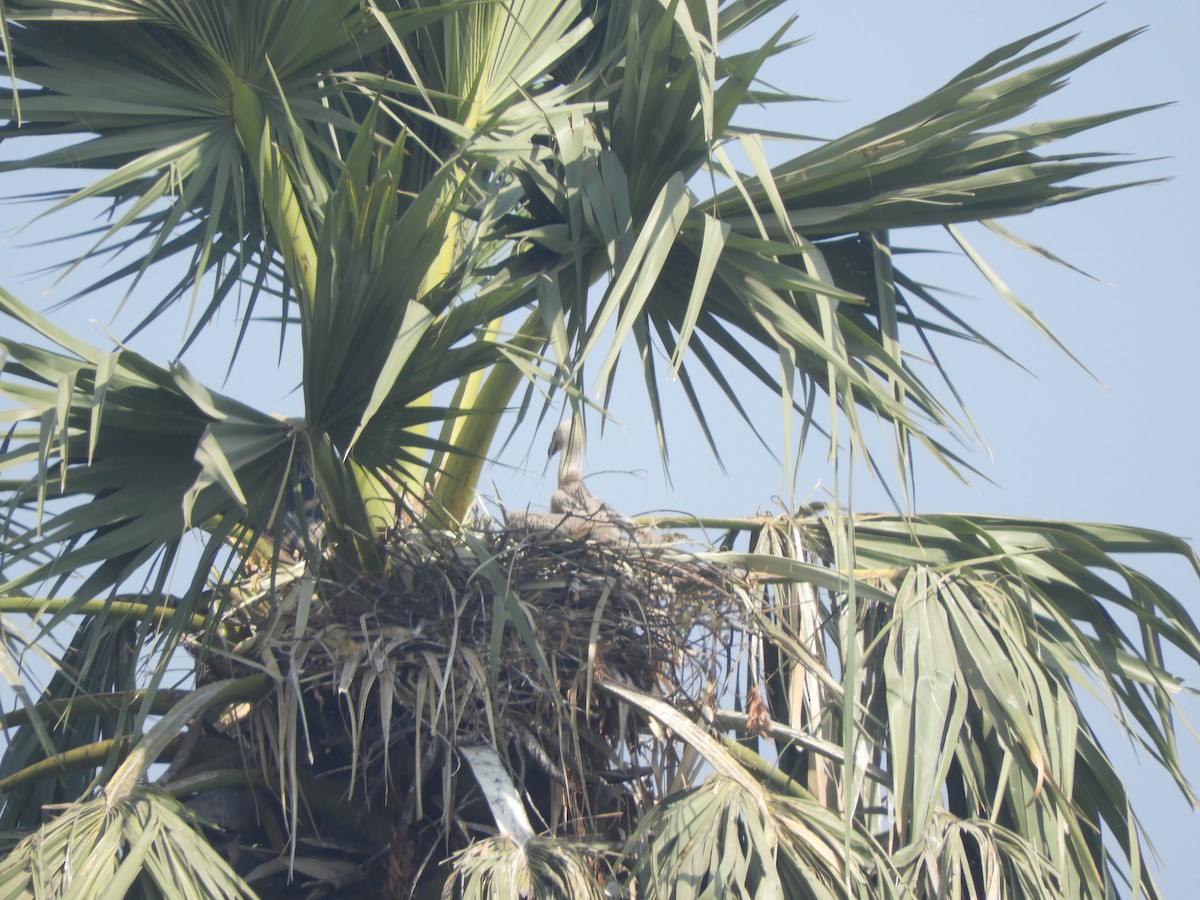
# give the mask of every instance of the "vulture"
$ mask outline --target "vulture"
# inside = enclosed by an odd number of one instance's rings
[[[558,485],[551,497],[549,506],[552,520],[557,516],[556,528],[572,531],[586,531],[590,538],[607,542],[633,542],[643,544],[657,544],[661,539],[657,533],[620,514],[609,505],[591,493],[582,479],[583,443],[582,426],[573,418],[567,418],[555,430],[548,452],[550,458],[559,453]]]
[[[582,429],[574,419],[567,418],[554,431],[548,453],[549,458],[559,453],[558,486],[550,498],[550,512],[560,514],[572,514],[590,518],[616,516],[615,511],[600,499],[592,495],[582,479],[583,442]]]

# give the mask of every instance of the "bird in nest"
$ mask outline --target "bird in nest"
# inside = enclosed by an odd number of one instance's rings
[[[575,417],[568,417],[556,428],[549,447],[548,456],[559,455],[557,486],[550,499],[550,519],[554,529],[583,534],[593,539],[606,542],[620,542],[631,541],[641,544],[654,544],[662,541],[658,533],[619,513],[608,504],[591,493],[582,478],[584,444],[582,424]]]

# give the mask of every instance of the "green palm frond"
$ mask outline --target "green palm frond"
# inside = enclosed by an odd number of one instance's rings
[[[15,423],[11,446],[0,465],[9,476],[6,514],[12,534],[3,547],[6,561],[0,615],[31,614],[37,644],[62,640],[68,648],[41,687],[25,692],[26,709],[39,697],[51,705],[80,696],[127,692],[142,677],[139,659],[149,652],[166,661],[183,640],[205,630],[214,599],[208,590],[210,567],[228,566],[248,552],[247,540],[259,533],[281,534],[283,503],[298,474],[298,429],[202,388],[183,367],[163,368],[124,348],[106,353],[67,335],[5,293],[0,298],[5,314],[36,332],[56,350],[0,338],[7,363],[0,391],[13,406],[5,415]],[[17,779],[41,765],[61,774],[56,778],[6,783],[2,819],[7,826],[39,822],[43,807],[84,797],[96,769],[114,765],[153,709],[153,695],[167,674],[161,663],[146,673],[150,696],[120,701],[112,713],[54,720],[32,711],[31,728],[20,728],[8,741],[0,778]],[[182,596],[172,596],[166,587],[188,532],[203,524],[208,538]],[[79,753],[82,747],[94,748],[81,767],[61,769],[51,764]],[[139,585],[132,599],[113,595],[131,582]]]
[[[762,62],[789,46],[778,31],[753,52],[721,56],[717,44],[767,11],[771,4],[710,10],[628,3],[601,14],[549,1],[393,10],[386,5],[326,4],[318,12],[278,0],[250,11],[153,3],[55,4],[52,18],[37,4],[15,4],[16,21],[28,20],[29,70],[21,130],[98,136],[8,167],[92,164],[113,171],[67,202],[95,193],[125,210],[106,236],[121,243],[128,229],[155,238],[137,270],[164,249],[194,252],[188,275],[143,321],[156,317],[213,265],[222,271],[198,324],[205,324],[248,272],[250,313],[264,290],[312,296],[318,243],[349,153],[370,110],[374,139],[413,158],[392,173],[403,190],[422,194],[437,177],[462,204],[447,221],[435,259],[422,264],[428,287],[452,273],[507,253],[536,280],[513,298],[539,307],[544,322],[534,340],[561,334],[557,380],[607,392],[625,345],[637,347],[655,419],[664,417],[654,351],[664,350],[715,450],[716,444],[694,375],[707,374],[753,429],[729,377],[730,362],[801,411],[805,434],[816,425],[815,391],[846,415],[852,449],[866,452],[859,407],[895,424],[898,472],[909,470],[909,444],[920,442],[953,468],[969,468],[950,446],[963,416],[942,402],[913,361],[939,332],[987,341],[893,263],[890,234],[901,228],[996,219],[1112,189],[1072,185],[1083,176],[1129,162],[1101,154],[1040,155],[1039,148],[1142,110],[1023,125],[1011,122],[1060,87],[1068,74],[1132,37],[1132,32],[1072,55],[1057,55],[1070,41],[1051,38],[1066,22],[1001,48],[907,109],[771,168],[758,141],[734,123],[739,108],[760,98],[753,81]],[[441,434],[469,457],[451,460],[444,506],[457,517],[478,474],[479,452],[520,383],[520,373],[501,365],[482,389],[486,354],[467,366],[459,405],[484,397],[494,408]],[[90,28],[125,41],[119,64],[84,47]],[[1004,297],[1039,328],[1045,328],[964,244]],[[737,172],[728,153],[735,145],[743,150],[752,173]],[[167,94],[148,103],[134,96],[147,83]],[[705,198],[703,180],[733,185]],[[776,374],[763,362],[764,352],[782,363]],[[470,284],[451,279],[446,298]],[[831,421],[833,452],[843,440]]]
[[[52,212],[92,197],[104,200],[112,210],[111,222],[75,266],[109,246],[131,248],[139,257],[92,287],[144,273],[155,260],[178,255],[187,260],[185,275],[162,302],[142,319],[140,330],[174,301],[198,289],[203,276],[215,271],[213,295],[198,317],[192,335],[207,323],[244,277],[255,286],[247,300],[247,313],[254,311],[264,280],[281,274],[274,266],[291,251],[263,203],[272,186],[263,182],[258,137],[244,134],[247,114],[268,125],[301,195],[309,229],[315,226],[338,170],[338,131],[354,134],[358,124],[349,111],[332,102],[319,73],[357,62],[387,40],[376,19],[355,1],[312,5],[276,0],[251,6],[223,4],[13,2],[5,11],[21,29],[19,49],[9,54],[9,64],[34,86],[19,91],[21,119],[6,126],[8,140],[50,134],[70,143],[2,165],[5,172],[41,168],[108,170],[96,182],[62,193]],[[402,31],[437,14],[394,12],[388,20],[391,31]]]
[[[877,807],[901,857],[926,860],[904,876],[914,891],[933,865],[926,846],[938,846],[953,829],[954,841],[972,845],[975,863],[1019,872],[1004,883],[1042,884],[1051,872],[1063,897],[1101,890],[1127,861],[1140,859],[1145,839],[1130,810],[1132,800],[1079,706],[1078,690],[1102,690],[1122,730],[1173,776],[1188,802],[1195,802],[1175,745],[1180,681],[1163,666],[1165,645],[1200,663],[1200,641],[1194,620],[1173,595],[1124,559],[1129,556],[1165,553],[1183,557],[1200,573],[1194,552],[1182,541],[1157,532],[1117,526],[964,516],[862,516],[850,520],[833,515],[757,523],[753,528],[776,536],[761,547],[790,561],[824,564],[873,586],[851,607],[843,590],[796,590],[785,583],[765,587],[758,627],[774,647],[766,655],[766,692],[776,719],[813,737],[838,735],[837,722],[854,712],[851,748],[872,747],[869,761],[880,768],[866,780],[860,760],[840,777],[784,732],[775,741],[781,765],[788,776],[818,795],[839,780],[843,807]],[[832,676],[849,658],[855,646],[860,676],[852,682]],[[1157,895],[1148,871],[1136,868],[1142,891]],[[778,579],[784,566],[757,562],[755,568]],[[1011,857],[1017,841],[1027,842],[1019,864]],[[1098,840],[1098,829],[1110,836],[1113,846]]]
[[[762,796],[715,776],[699,786],[661,802],[643,819],[642,830],[630,843],[630,863],[639,896],[662,898],[783,896],[805,898],[898,897],[886,855],[868,833],[855,833],[848,853],[839,815],[810,799],[774,794]]]
[[[1056,39],[1038,47],[1038,43],[1075,20],[1070,19],[995,50],[925,98],[900,111],[765,171],[760,171],[712,199],[710,209],[742,233],[788,240],[794,231],[814,240],[824,237],[925,224],[949,224],[1018,214],[1095,193],[1097,189],[1068,186],[1065,182],[1123,164],[1105,152],[1041,156],[1038,148],[1153,107],[1014,126],[1010,122],[1062,87],[1068,75],[1140,33],[1132,31],[1070,55],[1055,58],[1074,38]],[[987,130],[1003,123],[1003,130]]]
[[[713,739],[701,724],[669,704],[607,682],[602,686],[657,720],[702,755],[716,773],[694,787],[670,794],[649,810],[626,845],[626,860],[639,896],[678,898],[716,896],[893,897],[895,878],[885,851],[860,824],[846,835],[842,816],[816,800],[803,785],[736,741]]]
[[[34,470],[11,494],[13,506],[23,514],[21,533],[6,546],[11,564],[34,564],[8,582],[7,589],[58,578],[98,565],[75,594],[80,603],[121,582],[146,561],[174,545],[192,525],[248,514],[254,528],[269,528],[287,485],[288,464],[295,452],[296,427],[202,388],[181,365],[167,370],[126,349],[104,353],[58,329],[4,292],[0,304],[5,314],[31,328],[62,349],[53,351],[6,339],[1,344],[9,360],[0,390],[19,407],[9,416],[18,422],[17,445],[4,460],[4,467],[15,474]]]
[[[1134,36],[1132,32],[1072,55],[1058,56],[1070,39],[1043,41],[1067,22],[1002,48],[906,109],[772,168],[759,141],[733,124],[763,62],[784,48],[779,32],[754,52],[715,61],[724,78],[715,84],[701,77],[706,52],[692,53],[689,32],[665,14],[625,19],[626,52],[639,61],[605,97],[605,114],[556,128],[518,175],[528,199],[509,219],[512,236],[569,259],[575,274],[558,274],[539,296],[543,316],[567,338],[557,361],[584,389],[609,394],[616,363],[628,345],[637,348],[655,420],[663,416],[655,351],[666,354],[715,450],[710,423],[693,376],[704,371],[739,412],[744,407],[730,380],[730,363],[793,404],[804,416],[804,428],[821,427],[811,396],[818,390],[830,397],[830,421],[847,416],[851,448],[866,452],[860,408],[896,425],[899,472],[909,469],[909,444],[919,442],[954,469],[971,468],[951,447],[967,415],[946,405],[916,359],[933,352],[931,339],[945,333],[992,345],[946,302],[900,270],[892,244],[900,229],[996,219],[1126,186],[1077,186],[1078,179],[1131,162],[1102,153],[1040,154],[1040,148],[1153,107],[1030,124],[1013,121],[1060,88],[1067,75]],[[963,247],[1018,313],[1049,335],[1041,321],[1006,289],[968,244]],[[701,192],[719,178],[734,184],[711,197]],[[752,172],[738,172],[730,154],[741,149]],[[645,154],[646,145],[668,148],[666,154]],[[762,360],[780,359],[777,373]]]
[[[663,282],[678,285],[685,272],[713,267],[718,303],[708,307],[726,328],[704,328],[704,311],[697,318],[696,332],[736,355],[729,331],[784,350],[803,378],[830,395],[850,419],[852,447],[863,443],[852,412],[856,403],[897,424],[902,455],[909,441],[918,440],[953,467],[961,463],[939,436],[958,424],[910,362],[909,332],[928,345],[926,336],[952,329],[975,341],[981,337],[892,263],[889,236],[901,229],[1014,215],[1125,186],[1073,187],[1071,181],[1128,162],[1103,153],[1041,156],[1038,148],[1152,107],[1058,121],[1014,125],[1011,121],[1060,88],[1069,73],[1134,36],[1135,31],[1064,58],[1052,58],[1070,39],[1034,46],[1066,22],[995,51],[922,101],[786,162],[769,168],[759,143],[742,141],[754,175],[742,176],[720,155],[720,171],[736,183],[700,207],[726,230],[725,240],[704,252],[699,224],[684,232],[680,257]],[[688,335],[685,298],[678,290],[657,323],[659,334]],[[1050,332],[1017,301],[1013,304],[1042,331]],[[737,253],[739,239],[751,252]],[[926,303],[934,316],[917,311]],[[826,286],[813,291],[813,280]]]

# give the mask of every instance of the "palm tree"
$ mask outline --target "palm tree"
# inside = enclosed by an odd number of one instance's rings
[[[1001,48],[896,114],[772,165],[739,110],[801,99],[756,81],[762,63],[792,47],[783,28],[743,51],[726,51],[779,0],[453,3],[376,0],[8,0],[3,36],[13,111],[4,138],[51,137],[1,168],[97,173],[49,197],[54,209],[104,208],[74,266],[115,250],[120,261],[75,299],[120,282],[140,305],[151,270],[174,273],[125,340],[99,349],[3,292],[4,317],[30,339],[0,338],[5,421],[0,606],[4,674],[15,696],[0,773],[3,896],[317,896],[376,890],[383,896],[1098,896],[1128,890],[1158,897],[1128,793],[1077,700],[1082,685],[1111,700],[1123,729],[1193,797],[1177,754],[1173,714],[1181,680],[1163,656],[1200,663],[1200,632],[1180,601],[1132,565],[1139,554],[1171,553],[1200,566],[1185,542],[1143,528],[974,516],[861,514],[831,504],[730,521],[694,516],[640,522],[668,540],[625,540],[480,508],[480,473],[516,421],[565,407],[579,427],[620,403],[612,379],[623,350],[637,354],[653,419],[661,424],[660,367],[676,376],[710,443],[716,415],[757,431],[730,379],[737,370],[795,410],[801,442],[895,471],[903,495],[915,453],[968,470],[951,448],[965,421],[933,343],[955,338],[992,346],[946,297],[904,273],[893,233],[943,225],[985,275],[994,276],[958,226],[979,221],[1022,246],[997,220],[1129,185],[1078,180],[1127,163],[1104,153],[1047,153],[1049,144],[1142,110],[1028,123],[1023,116],[1072,72],[1133,35],[1075,51],[1057,25]],[[278,325],[277,353],[299,351],[303,415],[273,416],[129,345],[178,303],[192,310],[183,354],[223,310],[239,322],[230,357],[251,351],[250,324],[267,317]],[[888,446],[865,440],[869,419],[888,425]],[[697,546],[695,527],[726,532],[712,547]]]

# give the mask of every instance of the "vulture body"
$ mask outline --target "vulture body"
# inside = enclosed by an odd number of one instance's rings
[[[657,533],[620,514],[609,505],[591,493],[582,479],[583,443],[582,427],[574,418],[568,418],[559,425],[554,433],[549,449],[549,457],[559,453],[558,485],[551,497],[549,507],[555,529],[584,534],[593,539],[606,542],[630,542],[642,544],[656,544],[661,541]]]

